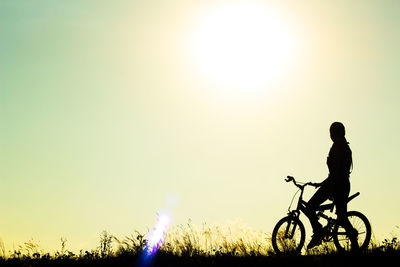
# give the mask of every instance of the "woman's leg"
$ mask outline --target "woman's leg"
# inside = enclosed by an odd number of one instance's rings
[[[319,206],[331,196],[331,189],[329,185],[325,183],[321,186],[309,201],[305,210],[304,211],[305,215],[309,218],[311,225],[313,229],[313,234],[312,238],[307,247],[307,249],[309,249],[320,244],[323,237],[322,229],[322,225],[318,222],[318,218],[316,214],[316,211]]]
[[[331,191],[328,185],[326,184],[321,186],[308,202],[305,211],[304,209],[304,214],[307,216],[310,221],[311,225],[313,229],[314,233],[322,229],[322,225],[318,222],[318,218],[316,214],[316,212],[317,208],[331,196]]]
[[[336,191],[335,196],[335,201],[337,217],[339,224],[344,228],[345,228],[347,234],[351,242],[352,246],[352,250],[354,250],[358,249],[357,231],[354,229],[349,220],[347,214],[347,202],[350,190],[350,183],[345,182],[341,185],[334,191]]]

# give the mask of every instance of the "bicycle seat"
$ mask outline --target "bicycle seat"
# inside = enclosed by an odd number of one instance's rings
[[[335,205],[332,198],[330,198],[328,199],[332,202],[326,204],[320,205],[317,209],[317,211],[321,211],[330,210],[330,212],[332,212],[334,208]],[[356,197],[360,195],[360,192],[358,192],[352,195],[348,198],[347,202],[349,202],[355,198]]]

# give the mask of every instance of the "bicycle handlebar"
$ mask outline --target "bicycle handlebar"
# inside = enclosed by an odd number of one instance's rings
[[[287,182],[294,181],[292,182],[296,183],[294,177],[290,176],[286,176],[288,177],[284,180]]]
[[[304,187],[309,185],[317,188],[318,187],[320,186],[320,183],[313,183],[311,182],[305,183],[302,185],[298,184],[294,178],[295,177],[290,176],[286,176],[288,177],[284,180],[287,182],[293,182],[295,186],[300,187],[298,188],[303,189]]]

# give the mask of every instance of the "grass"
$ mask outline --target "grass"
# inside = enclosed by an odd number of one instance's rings
[[[165,237],[163,244],[151,262],[153,266],[271,266],[297,266],[301,265],[316,266],[333,266],[338,265],[349,266],[353,264],[389,264],[400,259],[400,242],[397,237],[393,236],[380,242],[373,240],[370,245],[368,250],[357,254],[338,253],[332,243],[326,243],[313,250],[306,251],[302,256],[296,255],[276,255],[272,249],[270,241],[270,235],[262,232],[256,231],[239,223],[234,223],[227,226],[211,226],[204,224],[200,228],[189,221],[187,224],[175,226],[169,230]],[[150,266],[149,261],[145,265],[140,260],[146,245],[146,235],[137,231],[122,238],[118,238],[104,231],[100,235],[98,246],[90,251],[82,251],[75,253],[67,249],[67,241],[64,237],[60,239],[60,249],[53,253],[46,253],[41,250],[36,241],[30,240],[21,245],[16,249],[7,253],[3,244],[0,239],[0,265],[5,266],[137,266]]]

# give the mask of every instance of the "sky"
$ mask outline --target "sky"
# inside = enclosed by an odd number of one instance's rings
[[[289,174],[301,181],[322,181],[328,174],[326,159],[330,147],[329,126],[334,120],[343,122],[353,155],[354,169],[351,175],[352,192],[362,193],[349,204],[349,209],[360,211],[369,217],[376,238],[387,238],[400,224],[398,151],[400,147],[399,92],[400,33],[399,1],[178,1],[105,1],[1,0],[0,5],[0,235],[8,251],[33,238],[46,250],[60,249],[60,236],[68,240],[67,248],[74,250],[95,248],[103,229],[117,236],[128,235],[136,229],[143,233],[152,228],[160,211],[168,210],[173,224],[184,224],[190,219],[195,223],[223,224],[236,219],[259,231],[271,232],[276,222],[285,215],[295,188],[283,180]],[[310,189],[305,194],[309,198],[314,191]]]

